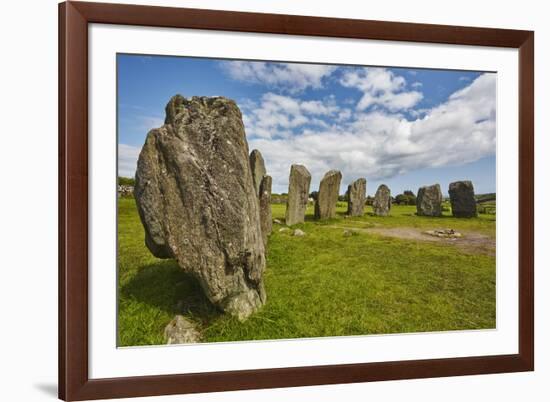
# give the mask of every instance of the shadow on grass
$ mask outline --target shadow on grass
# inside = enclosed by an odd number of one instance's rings
[[[193,319],[204,325],[220,314],[205,296],[198,281],[193,276],[182,271],[174,260],[162,260],[156,263],[139,267],[135,275],[120,287],[120,297],[127,299],[133,299],[164,311],[172,315],[181,314]]]

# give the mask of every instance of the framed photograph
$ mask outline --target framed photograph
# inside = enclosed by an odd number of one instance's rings
[[[534,370],[533,260],[534,198],[534,32],[527,31],[82,2],[59,4],[59,395],[65,401],[527,371]]]

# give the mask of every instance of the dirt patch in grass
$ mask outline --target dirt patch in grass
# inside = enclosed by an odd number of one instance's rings
[[[391,228],[383,227],[361,228],[354,228],[343,226],[334,226],[332,227],[361,232],[377,234],[383,236],[416,241],[423,241],[453,245],[465,252],[475,254],[481,254],[491,256],[495,256],[496,246],[494,238],[475,232],[460,232],[463,236],[459,238],[450,238],[438,237],[427,234],[425,229],[421,229],[412,227],[395,227]]]

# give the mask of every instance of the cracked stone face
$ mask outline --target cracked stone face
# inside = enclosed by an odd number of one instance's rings
[[[373,203],[372,205],[374,214],[380,216],[386,216],[389,214],[391,207],[391,194],[390,190],[386,185],[382,184],[378,188],[376,193],[374,197]]]
[[[366,200],[366,188],[367,182],[365,178],[360,178],[349,185],[347,190],[348,202],[348,207],[347,214],[350,216],[362,216],[364,212],[364,208]]]
[[[441,191],[439,184],[433,184],[435,185],[421,187],[418,191],[416,203],[417,209],[417,214],[420,216],[441,216],[442,213],[441,206],[443,199]]]
[[[475,217],[477,216],[477,206],[474,195],[474,188],[471,181],[458,181],[449,184],[449,193],[452,212],[453,216],[462,218]]]
[[[212,303],[221,309],[242,319],[253,313],[265,302],[266,296],[262,277],[265,269],[265,252],[260,225],[259,201],[255,191],[249,160],[248,147],[240,110],[232,100],[221,97],[194,97],[189,100],[178,94],[167,103],[165,125],[149,132],[138,159],[134,195],[146,234],[145,242],[150,251],[159,258],[174,258],[182,269],[197,277],[206,295]]]
[[[260,185],[259,203],[260,205],[260,223],[264,245],[267,250],[267,243],[269,235],[272,233],[272,218],[271,201],[272,179],[270,175],[265,175],[262,179]]]
[[[257,196],[260,196],[260,186],[264,176],[266,175],[266,171],[265,164],[264,160],[259,150],[255,149],[250,153],[249,159],[255,191]]]
[[[299,223],[303,223],[305,218],[305,213],[309,196],[309,191],[311,180],[311,175],[304,165],[293,164],[290,171],[288,195],[286,207],[285,223],[290,226]]]
[[[318,219],[328,219],[336,216],[336,204],[338,201],[339,190],[342,177],[341,172],[336,170],[329,170],[324,176],[320,183],[318,194],[315,201],[315,217]]]

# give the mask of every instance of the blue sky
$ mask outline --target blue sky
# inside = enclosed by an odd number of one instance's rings
[[[311,191],[316,190],[324,173],[332,168],[343,172],[341,194],[350,182],[360,177],[367,178],[367,192],[373,195],[379,184],[386,183],[395,195],[409,189],[416,192],[419,186],[440,183],[445,196],[449,182],[465,179],[472,180],[477,193],[494,192],[496,187],[496,122],[496,73],[418,69],[260,62],[161,56],[118,55],[118,105],[119,175],[134,176],[137,157],[148,131],[163,124],[165,105],[172,96],[179,93],[184,96],[225,96],[236,101],[242,112],[250,150],[258,148],[264,157],[268,173],[273,177],[273,192],[287,192],[289,167],[293,163],[304,164],[312,174]]]

